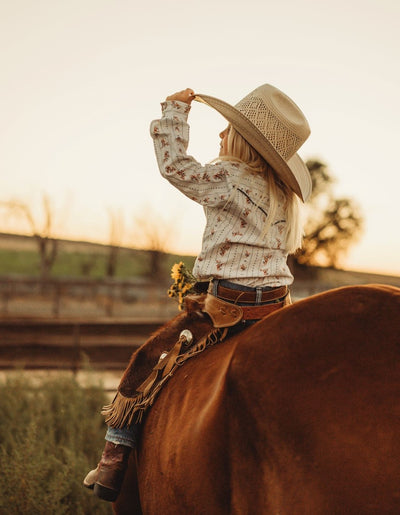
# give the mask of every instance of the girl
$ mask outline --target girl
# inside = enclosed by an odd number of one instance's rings
[[[301,246],[302,226],[300,214],[300,201],[306,201],[311,192],[311,178],[306,166],[296,152],[308,137],[310,130],[304,115],[295,103],[281,91],[266,83],[250,93],[234,107],[216,98],[204,95],[195,95],[192,88],[170,95],[162,105],[162,118],[151,123],[151,134],[161,175],[188,197],[204,207],[206,221],[201,250],[193,270],[200,289],[206,289],[216,297],[240,305],[262,305],[282,301],[288,294],[287,288],[294,280],[287,264],[287,256]],[[84,485],[95,490],[96,495],[107,500],[115,500],[120,490],[131,448],[135,448],[138,425],[133,424],[122,428],[108,427],[105,449],[98,467],[85,478]],[[225,117],[229,124],[220,134],[221,140],[219,158],[210,164],[203,166],[186,153],[189,134],[188,115],[193,99],[213,107]]]

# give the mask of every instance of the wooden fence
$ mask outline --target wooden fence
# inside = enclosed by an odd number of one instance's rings
[[[72,316],[99,317],[126,317],[151,316],[168,318],[177,312],[177,304],[168,298],[167,293],[169,284],[162,284],[139,278],[134,280],[102,279],[91,279],[55,278],[44,282],[37,278],[0,276],[0,316],[25,316],[68,317]],[[147,315],[143,312],[144,306],[148,306]]]
[[[10,319],[0,319],[0,369],[6,369],[20,367],[27,369],[60,369],[77,370],[87,367],[104,370],[121,369],[125,368],[133,351],[164,323],[164,320],[143,320],[139,321],[125,320],[114,321],[109,319],[101,320],[23,319]]]

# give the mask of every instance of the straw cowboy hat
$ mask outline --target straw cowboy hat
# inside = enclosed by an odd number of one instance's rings
[[[195,99],[212,107],[222,114],[243,137],[268,163],[276,172],[284,183],[288,186],[304,201],[308,199],[311,193],[312,186],[310,174],[305,164],[297,153],[298,150],[308,137],[310,133],[309,125],[304,115],[297,105],[286,95],[280,90],[269,84],[264,84],[253,91],[237,103],[234,107],[223,101],[207,95],[196,94]]]

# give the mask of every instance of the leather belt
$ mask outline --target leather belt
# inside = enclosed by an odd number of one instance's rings
[[[257,300],[256,295],[256,291],[243,291],[231,289],[224,286],[218,284],[217,289],[217,297],[227,301],[236,303],[236,302],[252,304],[255,304]],[[266,290],[261,292],[261,297],[259,300],[261,303],[268,302],[284,298],[288,292],[288,286],[281,286],[283,287],[278,287],[271,290]]]
[[[280,302],[257,306],[240,306],[243,312],[243,316],[242,321],[250,320],[258,320],[263,318],[273,312],[285,306],[285,300]]]
[[[291,303],[289,294],[281,301],[268,304],[251,306],[245,306],[233,304],[220,298],[208,293],[209,294],[203,294],[187,295],[185,298],[185,306],[188,313],[201,311],[208,314],[212,321],[215,328],[228,327],[233,327],[242,321],[253,320],[259,320]]]

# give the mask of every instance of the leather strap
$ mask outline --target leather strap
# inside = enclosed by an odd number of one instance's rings
[[[243,318],[243,313],[242,306],[238,306],[209,294],[205,295],[202,311],[209,315],[215,328],[227,327],[231,327],[239,323]]]
[[[224,286],[218,284],[217,289],[217,294],[218,298],[228,301],[236,303],[236,302],[254,304],[257,302],[256,295],[256,291],[243,291],[231,289]],[[279,299],[285,297],[288,291],[287,286],[282,286],[270,290],[266,290],[261,292],[261,297],[260,302],[268,302]]]
[[[281,302],[269,304],[258,306],[249,306],[251,307],[244,306],[240,306],[243,312],[243,316],[242,320],[258,320],[263,318],[273,312],[283,307],[286,303],[285,301],[281,301]]]
[[[237,325],[240,321],[253,320],[258,320],[279,309],[291,303],[289,292],[283,301],[264,305],[246,306],[240,306],[233,304],[209,294],[205,295],[188,295],[185,299],[187,312],[202,311],[209,315],[215,328],[230,327]]]

